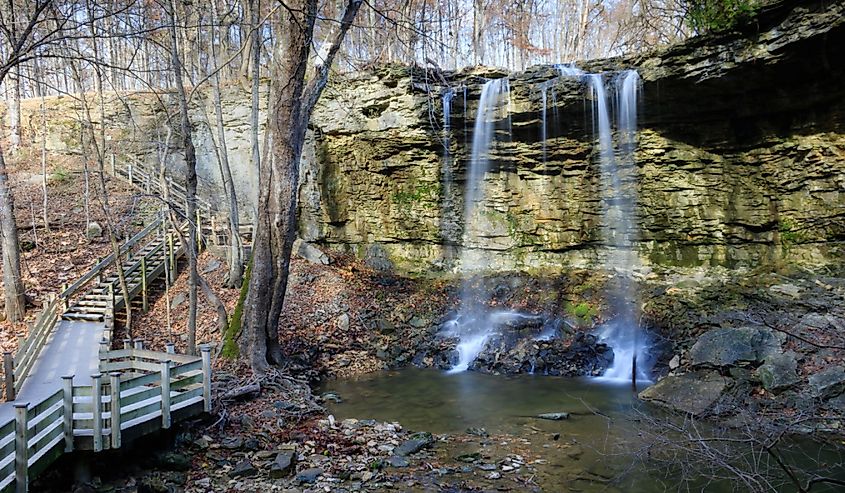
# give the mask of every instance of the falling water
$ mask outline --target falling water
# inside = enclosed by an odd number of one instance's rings
[[[637,97],[639,78],[635,71],[624,71],[615,82],[615,100],[617,111],[617,135],[618,153],[614,146],[608,98],[606,93],[604,80],[601,74],[589,74],[588,82],[593,92],[593,115],[599,138],[599,150],[603,197],[605,202],[603,228],[608,250],[606,265],[609,269],[622,275],[620,287],[607,294],[617,317],[602,328],[599,335],[614,351],[614,365],[606,371],[602,379],[614,381],[630,381],[635,365],[637,381],[648,381],[651,363],[644,334],[639,327],[637,294],[630,280],[631,273],[637,266],[638,259],[634,251],[634,244],[637,235],[634,214],[635,198],[633,192],[623,190],[623,173],[633,174],[635,170],[634,154],[636,131]]]
[[[546,149],[547,133],[547,85],[543,84],[541,88],[542,92],[541,122],[541,131],[542,153],[542,161],[544,165],[547,160],[547,151]]]
[[[443,189],[442,197],[443,197],[441,212],[441,223],[440,227],[441,235],[448,242],[453,237],[449,230],[452,223],[449,218],[453,210],[453,176],[451,150],[451,109],[452,103],[455,93],[451,88],[447,88],[442,95],[443,133],[442,187]]]
[[[473,131],[472,150],[467,172],[464,200],[464,221],[463,248],[461,256],[461,267],[464,277],[461,290],[461,306],[457,318],[444,324],[443,333],[450,337],[456,337],[460,340],[457,346],[458,361],[451,371],[457,372],[466,370],[482,350],[487,341],[506,317],[502,312],[489,312],[478,289],[474,285],[470,277],[473,272],[483,269],[486,264],[472,251],[477,239],[483,232],[477,219],[479,206],[484,200],[484,178],[489,168],[489,151],[495,139],[495,122],[500,119],[500,114],[505,104],[510,105],[510,87],[508,78],[489,80],[483,85]]]

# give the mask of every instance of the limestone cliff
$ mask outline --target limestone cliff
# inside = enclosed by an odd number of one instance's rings
[[[461,246],[470,248],[494,269],[562,269],[569,265],[590,266],[607,253],[602,243],[602,210],[613,206],[614,197],[603,197],[593,129],[591,93],[581,77],[560,77],[555,67],[539,66],[515,75],[484,67],[451,74],[392,66],[333,78],[314,112],[301,172],[300,235],[306,240],[360,255],[379,268],[420,273],[457,270]],[[644,264],[707,265],[745,265],[791,259],[822,263],[838,257],[845,235],[845,69],[840,49],[845,45],[845,2],[784,2],[762,12],[755,23],[731,33],[698,38],[654,53],[579,64],[587,72],[603,72],[611,89],[616,71],[635,67],[642,77],[636,165],[619,170],[627,194],[636,197],[639,240],[636,245]],[[150,163],[163,161],[176,178],[182,169],[178,138],[167,131],[167,108],[175,107],[169,94],[138,93],[109,98],[106,117],[117,153],[133,154]],[[485,78],[509,76],[511,89],[508,117],[496,123],[498,138],[491,155],[492,169],[485,179],[485,202],[479,213],[485,234],[463,246],[463,192],[480,89]],[[228,149],[244,214],[251,214],[258,184],[249,156],[249,96],[238,84],[225,88],[223,105]],[[201,194],[212,198],[221,194],[212,127],[214,109],[206,91],[198,91],[191,104],[196,135]],[[77,105],[69,98],[50,101],[50,148],[63,152],[78,150]],[[455,91],[449,133],[443,131],[441,96],[448,87]],[[41,125],[36,102],[30,102],[28,118],[33,135]],[[543,142],[542,95],[546,92],[546,138]]]
[[[775,261],[785,255],[798,260],[823,261],[836,255],[845,236],[845,102],[845,65],[837,48],[845,45],[845,9],[843,3],[796,6],[789,1],[763,13],[751,31],[700,38],[650,55],[585,63],[584,70],[606,73],[608,84],[613,85],[613,71],[635,67],[643,77],[636,168],[621,170],[627,193],[636,193],[641,256],[645,262],[690,265],[739,265]],[[602,257],[601,212],[614,198],[602,197],[592,123],[590,94],[583,79],[559,76],[554,67],[537,67],[515,75],[488,69],[442,74],[457,94],[452,103],[449,159],[445,159],[440,94],[447,87],[430,73],[394,67],[335,80],[313,116],[315,152],[303,170],[302,233],[307,239],[355,252],[380,267],[417,271],[454,268],[461,242],[464,178],[472,140],[473,121],[483,77],[511,77],[510,117],[497,123],[498,139],[492,158],[493,170],[485,179],[484,236],[467,245],[496,269],[559,269],[567,265],[588,265]],[[546,89],[546,141],[542,141],[541,98]]]

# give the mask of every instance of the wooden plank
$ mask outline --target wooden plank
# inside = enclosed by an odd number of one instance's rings
[[[171,373],[172,376],[175,377],[196,371],[202,372],[202,359],[196,359],[196,361],[191,362],[172,368]]]
[[[136,387],[143,387],[152,384],[158,384],[160,380],[160,373],[152,373],[129,379],[121,382],[121,396],[123,397],[125,391],[130,390]]]
[[[203,376],[202,372],[200,372],[195,374],[188,377],[177,380],[172,380],[170,385],[172,390],[184,390],[184,389],[196,386],[202,386],[203,382]]]
[[[63,399],[63,391],[59,390],[36,405],[29,408],[27,412],[30,423],[31,424],[38,421],[38,417]]]
[[[171,393],[171,400],[175,405],[192,399],[198,396],[202,399],[202,387],[197,387],[181,392],[175,392]]]
[[[54,441],[58,437],[62,438],[62,443],[64,439],[63,420],[57,420],[52,423],[52,425],[46,428],[39,433],[28,440],[30,466],[33,462],[34,455],[43,449],[49,443]]]
[[[59,294],[59,298],[68,299],[89,282],[92,280],[106,268],[114,263],[114,254],[112,253],[72,284],[69,287]],[[162,223],[162,218],[160,215],[142,230],[131,238],[120,247],[120,254],[123,255],[144,238],[156,229]]]
[[[142,405],[136,405],[130,410],[121,413],[122,428],[124,429],[128,427],[123,425],[123,423],[135,422],[137,420],[146,416],[161,416],[161,399],[160,397],[141,402]],[[145,419],[140,420],[144,421]]]
[[[34,435],[40,433],[43,429],[51,427],[56,422],[63,422],[64,402],[59,402],[54,405],[49,413],[43,413],[40,416],[40,421],[34,423],[30,421],[29,425],[28,434]]]
[[[203,403],[203,398],[200,391],[200,395],[191,397],[187,399],[181,401],[172,408],[172,411],[177,411],[194,405]],[[198,412],[202,410],[202,406],[198,407]]]
[[[121,392],[121,404],[123,409],[127,409],[130,405],[138,403],[154,397],[160,397],[161,390],[159,386],[149,386],[151,387],[146,387],[139,391],[130,393],[126,392]]]

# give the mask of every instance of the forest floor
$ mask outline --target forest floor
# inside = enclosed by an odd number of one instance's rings
[[[57,293],[63,284],[73,282],[96,264],[99,259],[111,253],[111,248],[107,237],[105,216],[101,203],[100,183],[97,173],[89,173],[88,200],[82,162],[76,156],[52,156],[47,174],[47,215],[49,230],[44,225],[42,177],[40,158],[25,151],[7,162],[10,181],[15,200],[15,213],[21,250],[21,271],[27,294],[28,307],[25,321],[14,324],[5,320],[0,321],[0,350],[16,351],[19,336],[27,336],[29,323],[34,320],[47,293]],[[140,196],[122,182],[107,177],[107,193],[112,214],[117,219],[115,227],[121,237],[126,238],[144,227],[143,213],[156,205],[152,199]],[[86,202],[91,224],[91,232],[86,226]]]

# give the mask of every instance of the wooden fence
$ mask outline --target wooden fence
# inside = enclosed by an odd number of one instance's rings
[[[174,421],[211,410],[211,347],[201,346],[201,357],[155,352],[133,347],[121,350],[101,352],[100,369],[104,372],[92,376],[92,385],[73,386],[73,375],[64,376],[62,388],[39,403],[15,403],[15,418],[0,426],[0,492],[27,492],[29,482],[61,455],[76,450],[100,451],[120,448],[123,443],[157,430],[170,428]]]

